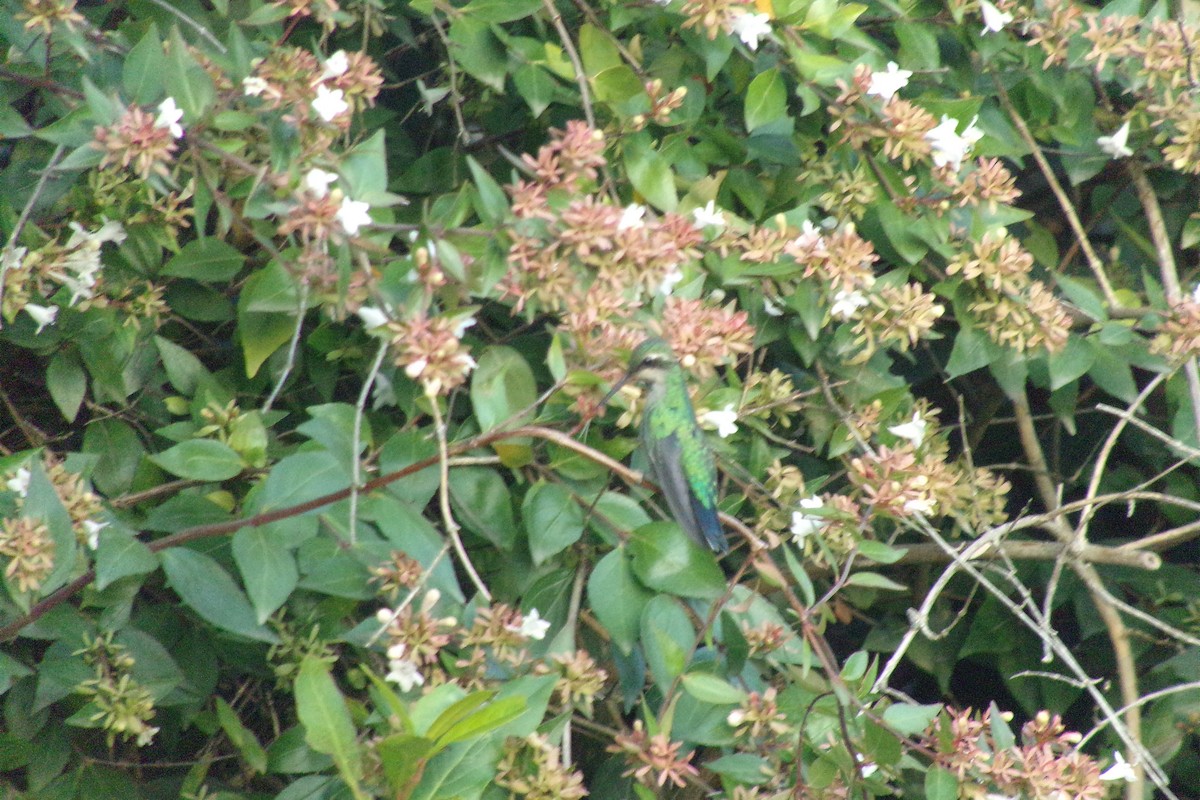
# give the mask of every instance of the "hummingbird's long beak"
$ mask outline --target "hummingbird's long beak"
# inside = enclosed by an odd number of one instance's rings
[[[635,373],[634,370],[630,370],[617,381],[599,403],[601,408],[605,407],[615,394],[632,379]]]

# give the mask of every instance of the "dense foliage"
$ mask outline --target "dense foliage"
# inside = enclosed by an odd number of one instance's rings
[[[1200,452],[1200,293],[1182,266],[1200,240],[1200,33],[1171,4],[1118,0],[1103,8],[1070,0],[867,0],[210,0],[4,0],[0,5],[0,354],[3,418],[0,779],[6,796],[246,798],[923,797],[1172,797],[1200,792],[1195,464]],[[636,344],[661,335],[689,374],[693,403],[719,464],[728,556],[697,548],[663,512],[636,437],[644,400],[632,385],[602,406]]]

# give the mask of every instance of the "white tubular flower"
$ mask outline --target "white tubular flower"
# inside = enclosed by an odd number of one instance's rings
[[[372,223],[368,212],[370,207],[368,203],[363,201],[355,201],[348,198],[343,198],[341,205],[335,216],[337,220],[348,235],[356,235],[361,227]]]
[[[981,35],[985,35],[990,32],[997,33],[1014,20],[1012,13],[1002,12],[992,3],[987,0],[980,0],[980,8],[984,24]]]
[[[677,265],[667,272],[663,277],[658,289],[658,293],[666,296],[671,294],[676,286],[683,280],[684,275]]]
[[[850,291],[840,290],[835,294],[831,308],[831,315],[844,321],[854,317],[860,308],[869,305],[869,301],[864,293],[858,290]]]
[[[622,231],[631,229],[635,229],[644,227],[644,217],[646,213],[646,207],[642,205],[634,203],[624,208],[620,219],[618,223],[618,230]]]
[[[316,197],[323,198],[328,194],[329,186],[338,180],[338,176],[334,173],[328,172],[318,168],[313,168],[308,171],[304,178],[304,185],[309,192]]]
[[[872,72],[866,95],[880,97],[885,104],[901,89],[906,87],[913,74],[911,70],[901,70],[896,62],[889,62],[885,71]]]
[[[181,138],[185,132],[180,124],[184,112],[176,106],[176,102],[173,97],[168,97],[157,106],[159,113],[154,122],[155,128],[167,128],[174,138]]]
[[[104,522],[98,522],[88,519],[82,522],[86,535],[87,544],[90,549],[95,550],[98,548],[100,531],[110,523]]]
[[[533,607],[522,619],[519,625],[508,626],[509,630],[516,632],[528,639],[543,640],[551,626],[549,622],[541,619],[537,609]]]
[[[770,17],[764,13],[756,13],[746,12],[736,16],[731,25],[731,32],[736,36],[750,49],[756,51],[760,41],[771,34]]]
[[[323,84],[317,87],[316,97],[310,104],[323,121],[329,122],[349,110],[349,103],[345,101],[343,92],[340,88],[331,90]]]
[[[975,125],[978,118],[973,118],[961,135],[956,132],[958,121],[944,114],[939,125],[925,134],[925,138],[931,145],[933,161],[936,167],[951,166],[956,173],[960,169],[963,161],[976,143],[982,138],[983,134]]]
[[[1104,153],[1115,159],[1132,156],[1134,151],[1127,146],[1130,129],[1130,123],[1127,119],[1120,128],[1110,136],[1101,136],[1097,138],[1097,144]]]
[[[388,322],[389,318],[385,312],[380,308],[369,306],[361,306],[355,313],[363,323],[367,331],[372,331],[384,325]]]
[[[327,59],[323,65],[323,71],[318,80],[323,81],[333,78],[339,77],[347,72],[349,67],[347,55],[344,50],[338,50]]]
[[[27,303],[24,308],[31,318],[32,317],[37,324],[35,335],[39,335],[45,327],[49,326],[54,324],[59,310],[58,306],[43,306],[31,303]]]
[[[269,85],[265,79],[255,76],[250,76],[242,79],[243,92],[245,96],[260,96],[266,92],[269,87]]]
[[[736,424],[738,414],[731,403],[726,405],[720,410],[709,410],[704,412],[699,416],[698,421],[701,425],[715,429],[719,437],[725,438],[737,432],[738,428]]]
[[[925,437],[927,429],[927,424],[925,420],[921,418],[919,412],[914,412],[913,416],[911,421],[889,427],[888,431],[894,435],[907,440],[911,442],[915,448],[920,446]]]
[[[1113,751],[1114,763],[1099,776],[1102,781],[1115,781],[1122,780],[1128,782],[1133,782],[1136,778],[1136,772],[1131,764],[1127,762],[1119,751]]]
[[[790,530],[797,545],[802,545],[808,536],[820,530],[827,524],[827,520],[823,517],[807,513],[807,511],[825,507],[822,499],[815,495],[798,501],[802,510],[793,512]]]
[[[8,489],[22,497],[27,496],[31,477],[31,473],[29,469],[22,467],[17,469],[14,477],[7,480],[6,485]]]
[[[402,657],[405,649],[403,644],[388,647],[389,671],[384,679],[396,683],[406,693],[415,687],[424,684],[424,677],[415,663]]]
[[[699,208],[693,209],[692,214],[694,227],[699,228],[710,226],[722,228],[726,225],[726,221],[723,212],[715,206],[715,201],[711,200],[704,206]]]

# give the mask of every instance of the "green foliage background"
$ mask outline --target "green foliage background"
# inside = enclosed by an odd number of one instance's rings
[[[832,0],[542,0],[109,3],[0,3],[0,193],[3,438],[0,769],[6,795],[36,797],[576,797],[725,797],[968,796],[975,786],[1010,796],[1195,795],[1197,786],[1195,665],[1200,646],[1195,559],[1200,300],[1193,296],[1200,130],[1196,21],[1169,3],[836,2]],[[718,562],[662,517],[635,450],[636,397],[596,407],[636,341],[662,332],[689,368],[702,420],[736,413],[737,431],[712,431],[733,553]],[[630,226],[683,251],[677,262],[613,247]],[[346,111],[324,121],[308,101],[345,76]],[[933,127],[949,116],[963,163],[945,166]],[[871,83],[892,61],[912,75],[894,98]],[[342,199],[369,205],[370,224],[346,224]],[[338,176],[329,195],[307,188],[313,167]],[[1128,781],[1099,773],[1119,757],[1139,765]],[[371,58],[325,77],[339,50]],[[177,140],[159,106],[170,97],[182,112]],[[270,66],[274,88],[247,92]],[[749,14],[770,30],[740,34]],[[397,680],[398,661],[425,681]]]

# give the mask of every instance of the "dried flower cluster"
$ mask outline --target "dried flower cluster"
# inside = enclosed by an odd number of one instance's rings
[[[108,745],[112,747],[116,739],[133,740],[138,748],[150,745],[159,729],[149,724],[155,715],[154,699],[149,689],[139,684],[131,675],[136,662],[124,646],[114,641],[112,631],[92,639],[85,639],[85,647],[74,654],[82,656],[85,662],[95,670],[96,677],[83,681],[76,690],[90,698],[90,702],[96,709],[89,719],[104,730]]]
[[[508,791],[510,798],[521,798],[525,800],[578,800],[588,794],[583,785],[582,775],[576,771],[570,771],[562,764],[561,749],[551,745],[545,736],[534,734],[524,739],[510,738],[505,744],[504,754],[496,768],[495,784]]]
[[[681,743],[672,741],[667,734],[660,732],[651,736],[646,733],[640,720],[636,720],[631,732],[619,734],[615,737],[615,743],[608,748],[610,752],[623,754],[630,765],[623,775],[633,777],[645,786],[663,788],[668,782],[679,788],[686,787],[688,778],[698,775],[698,769],[690,763],[696,752],[680,755]]]
[[[503,293],[516,301],[517,308],[560,314],[560,327],[570,336],[576,352],[614,374],[628,351],[643,335],[636,313],[649,303],[662,302],[661,330],[690,368],[704,375],[748,350],[753,332],[746,313],[701,300],[685,300],[672,295],[675,286],[696,268],[706,238],[700,220],[673,213],[656,216],[640,205],[616,206],[596,191],[595,181],[605,165],[603,134],[573,120],[534,157],[524,157],[533,178],[509,186],[516,223],[509,255],[509,271],[502,284]]]
[[[1043,282],[1032,279],[1033,258],[1016,239],[1001,230],[990,232],[972,246],[970,253],[960,253],[946,266],[949,275],[961,274],[972,295],[968,308],[980,321],[983,328],[994,341],[1022,352],[1044,348],[1052,352],[1060,351],[1066,344],[1070,329],[1070,318],[1065,308]]]
[[[6,581],[20,593],[37,592],[54,568],[55,545],[48,528],[44,522],[35,519],[10,517],[3,520],[0,530],[0,554],[9,559],[4,572]]]
[[[939,716],[928,739],[938,752],[938,762],[961,780],[984,784],[982,788],[1009,797],[1023,796],[1042,800],[1063,797],[1097,800],[1107,794],[1101,780],[1101,771],[1095,760],[1075,748],[1081,738],[1078,733],[1066,731],[1059,716],[1042,711],[1023,727],[1020,745],[1004,746],[995,740],[990,710],[979,714],[969,710]]]

